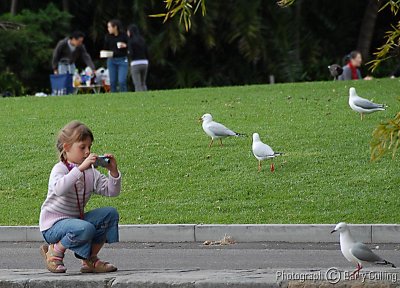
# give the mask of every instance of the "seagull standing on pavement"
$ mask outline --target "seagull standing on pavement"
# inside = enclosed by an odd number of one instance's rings
[[[350,275],[357,277],[359,276],[359,272],[363,267],[363,265],[368,264],[389,265],[394,268],[397,268],[394,264],[385,260],[379,256],[374,253],[368,246],[360,242],[356,242],[352,236],[348,226],[345,222],[341,222],[336,225],[334,230],[330,233],[339,232],[340,234],[340,241],[341,251],[343,255],[348,261],[353,263],[357,265],[357,269]]]
[[[261,169],[261,161],[265,160],[266,159],[272,159],[278,156],[283,154],[279,152],[274,152],[270,146],[261,142],[260,137],[258,133],[254,133],[253,136],[252,151],[255,157],[258,161],[258,170],[260,173]],[[271,161],[270,171],[273,172],[275,170],[273,161],[272,163]]]
[[[205,114],[198,120],[202,121],[202,127],[204,131],[207,135],[211,137],[211,143],[210,141],[209,147],[211,147],[215,139],[219,139],[220,141],[220,145],[223,146],[222,141],[222,139],[228,137],[233,136],[237,137],[243,135],[238,133],[237,133],[229,129],[223,125],[217,122],[213,121],[212,115],[210,114]]]
[[[372,102],[372,101],[362,98],[357,95],[356,90],[353,86],[349,90],[349,105],[351,109],[361,114],[361,120],[363,120],[364,113],[365,114],[367,114],[372,113],[377,111],[381,111],[385,110],[385,105],[383,104],[377,104]]]

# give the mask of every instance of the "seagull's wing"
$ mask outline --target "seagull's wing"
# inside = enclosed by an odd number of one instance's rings
[[[261,142],[260,142],[253,144],[253,154],[258,157],[263,158],[272,158],[276,155],[275,154],[272,148],[268,145]]]
[[[217,136],[221,137],[228,136],[237,136],[237,133],[229,129],[223,125],[217,122],[212,122],[208,125],[208,129],[214,133],[216,137]]]
[[[358,259],[362,261],[369,262],[383,262],[384,260],[373,252],[368,246],[360,242],[356,242],[350,250],[351,254]]]
[[[382,104],[378,104],[374,103],[373,102],[363,98],[359,97],[355,97],[352,101],[353,101],[353,104],[359,107],[364,109],[368,109],[383,108],[383,106]]]

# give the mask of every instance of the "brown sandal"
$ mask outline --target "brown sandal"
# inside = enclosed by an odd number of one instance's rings
[[[51,272],[54,273],[65,273],[67,269],[65,267],[63,261],[64,255],[65,254],[54,251],[53,245],[47,246],[49,245],[41,245],[40,250],[41,254],[45,261],[47,269]]]
[[[101,261],[97,256],[92,256],[90,259],[86,260],[80,270],[81,273],[106,273],[113,272],[117,271],[117,267],[116,267],[108,262]]]

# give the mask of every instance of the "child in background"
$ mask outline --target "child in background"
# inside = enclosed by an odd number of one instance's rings
[[[41,253],[45,260],[47,269],[54,273],[65,273],[66,271],[63,260],[66,249],[72,250],[77,258],[82,260],[81,273],[100,273],[117,271],[117,267],[107,262],[101,261],[97,256],[104,243],[113,243],[119,241],[118,225],[119,217],[117,210],[111,207],[102,207],[85,213],[84,208],[93,193],[111,197],[118,196],[121,189],[121,175],[117,168],[116,158],[111,154],[105,154],[111,160],[105,168],[109,170],[108,177],[96,170],[93,166],[98,156],[90,152],[92,143],[94,139],[92,132],[87,126],[77,121],[73,121],[66,125],[59,133],[57,141],[57,148],[60,154],[60,160],[53,168],[50,174],[47,197],[41,208],[40,219],[40,229],[45,240],[49,245],[41,245]]]

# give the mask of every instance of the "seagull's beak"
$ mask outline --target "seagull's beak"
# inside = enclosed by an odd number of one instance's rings
[[[332,233],[336,232],[336,230],[333,230],[329,233],[333,234]]]
[[[203,121],[201,117],[200,119],[199,117],[198,122],[202,122]]]

